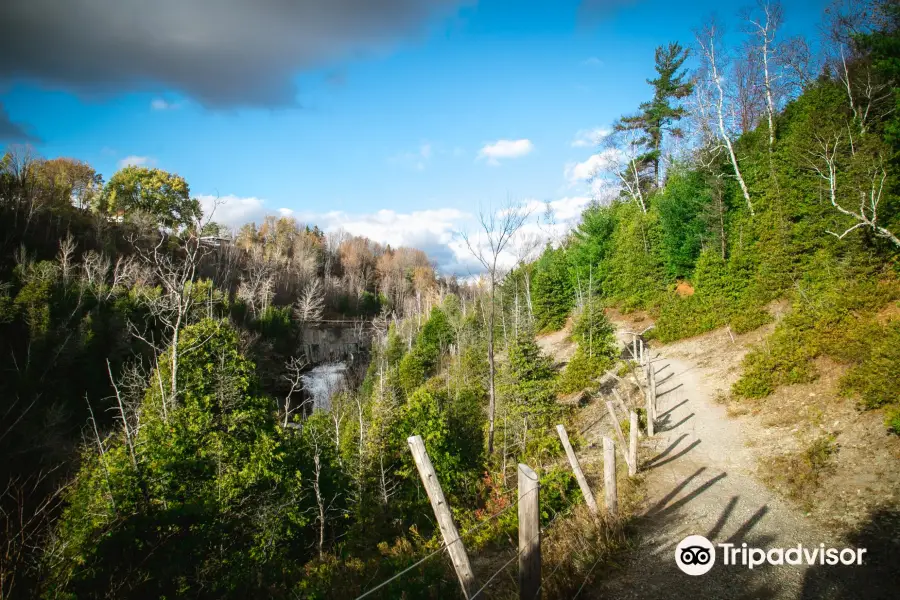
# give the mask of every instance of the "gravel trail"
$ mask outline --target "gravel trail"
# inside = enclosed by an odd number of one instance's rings
[[[706,575],[690,576],[681,572],[674,561],[676,544],[690,534],[705,535],[714,545],[728,543],[766,549],[795,547],[801,543],[804,548],[845,547],[844,543],[793,505],[780,498],[753,476],[755,457],[743,438],[739,423],[727,417],[725,409],[713,400],[714,382],[704,369],[687,361],[667,357],[664,349],[652,351],[659,391],[657,430],[642,468],[646,486],[646,501],[636,521],[637,540],[622,564],[612,568],[590,593],[593,598],[789,599],[900,598],[895,577],[883,577],[885,564],[856,566],[794,565],[745,567],[722,564],[722,552],[717,548],[716,565]],[[894,574],[900,561],[892,560]]]

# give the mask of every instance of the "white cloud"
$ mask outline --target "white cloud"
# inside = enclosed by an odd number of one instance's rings
[[[527,139],[520,139],[518,140],[498,140],[492,143],[488,143],[483,146],[479,152],[478,158],[488,158],[488,164],[495,165],[499,165],[499,159],[518,158],[529,154],[534,148],[533,143]]]
[[[577,131],[575,137],[571,143],[571,147],[595,147],[606,137],[612,132],[606,128],[594,128],[592,129],[584,129]]]
[[[195,196],[200,202],[204,217],[209,218],[212,214],[212,220],[231,228],[237,228],[248,222],[259,222],[266,215],[266,211],[263,200],[255,197],[240,197],[232,195],[223,196],[203,195]]]
[[[288,208],[268,208],[265,201],[256,197],[249,197],[200,195],[199,199],[205,215],[215,207],[214,221],[236,229],[247,222],[261,222],[266,215],[292,216],[302,223],[316,225],[324,231],[342,230],[354,235],[364,236],[385,245],[413,247],[424,250],[442,273],[462,276],[479,275],[484,269],[472,255],[464,241],[456,232],[469,231],[472,236],[471,241],[477,248],[486,248],[486,241],[477,222],[471,214],[455,208],[438,208],[404,213],[385,209],[370,213],[354,213],[343,211],[315,212],[297,212]],[[516,261],[516,250],[530,245],[537,253],[548,240],[558,241],[577,223],[583,210],[592,200],[587,196],[571,196],[549,201],[552,219],[545,219],[547,203],[536,200],[525,201],[522,206],[531,213],[524,226],[514,237],[507,252],[500,256],[500,264],[505,268],[513,266]]]
[[[130,155],[118,161],[119,168],[123,168],[129,166],[152,166],[156,161],[152,157],[144,156]]]
[[[354,235],[364,236],[383,244],[389,244],[393,247],[404,246],[418,248],[425,251],[443,273],[463,275],[480,272],[481,268],[454,233],[471,222],[471,215],[455,208],[439,208],[403,213],[385,209],[372,213],[349,213],[342,211],[334,211],[326,213],[310,213],[302,215],[303,222],[316,224],[326,231],[343,230]]]
[[[579,219],[582,213],[592,200],[590,196],[571,196],[549,202],[549,205],[554,214],[556,220],[570,223]]]
[[[580,63],[584,66],[593,67],[601,67],[605,64],[602,60],[596,57],[590,57],[586,59]]]
[[[619,150],[614,148],[610,148],[602,151],[591,156],[586,160],[581,162],[576,162],[567,164],[564,169],[564,174],[569,183],[574,185],[580,182],[589,181],[595,178],[597,174],[614,166],[619,161]]]
[[[182,105],[179,103],[167,101],[166,99],[162,98],[155,98],[151,101],[150,105],[152,110],[162,111],[165,110],[173,110],[178,108]]]

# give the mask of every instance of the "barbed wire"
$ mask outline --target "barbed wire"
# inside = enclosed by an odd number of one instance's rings
[[[492,583],[494,579],[510,565],[521,554],[522,548],[520,547],[510,560],[509,560],[495,572],[491,576],[480,589],[468,599],[473,600]],[[572,507],[573,503],[571,501],[566,507],[566,509],[558,511],[548,523],[542,528],[529,540],[529,544],[547,531],[560,515],[566,513],[568,509]],[[529,494],[527,494],[521,497],[523,498]],[[536,491],[536,489],[531,491]]]
[[[537,492],[540,488],[534,488],[522,496],[517,496],[516,501],[505,507],[462,533],[454,540],[450,544],[444,543],[438,548],[407,568],[360,595],[354,600],[360,600],[393,582],[422,564],[431,558],[447,549],[453,544],[461,541],[465,538],[501,516],[509,510],[518,505],[519,501],[532,493]],[[487,581],[469,600],[473,600],[503,571],[520,555],[520,550],[499,569],[493,573]],[[570,501],[563,510],[558,511],[547,525],[539,530],[534,539],[547,531],[559,516],[565,513],[574,505]],[[517,490],[512,488],[499,496],[504,497]],[[552,434],[556,429],[552,426],[548,426],[545,431]],[[563,563],[561,562],[554,570],[550,576],[554,575]],[[596,562],[587,575],[592,572],[597,563]],[[543,581],[538,589],[538,594],[543,586]]]
[[[512,508],[518,505],[518,502],[532,493],[537,492],[539,488],[535,488],[518,497],[515,502],[507,506],[460,534],[456,539],[449,543],[442,543],[440,547],[430,553],[409,567],[391,577],[360,595],[354,600],[360,600],[366,597],[389,584],[422,564],[434,556],[450,547],[454,543],[461,542],[464,538],[473,533],[500,516]],[[515,489],[507,491],[504,495],[514,490]]]
[[[576,600],[587,583],[593,571],[599,563],[603,557],[602,552],[589,570],[584,580],[579,588],[571,600]]]

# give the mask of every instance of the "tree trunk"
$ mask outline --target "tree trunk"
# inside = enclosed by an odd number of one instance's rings
[[[495,319],[494,310],[494,276],[492,273],[491,278],[490,305],[488,316],[488,352],[489,374],[489,421],[488,454],[493,453],[494,447],[495,394],[495,372],[494,349],[494,323]]]

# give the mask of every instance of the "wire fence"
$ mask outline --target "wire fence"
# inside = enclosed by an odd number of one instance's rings
[[[498,519],[507,512],[518,506],[520,501],[532,493],[538,492],[540,488],[534,488],[503,508],[460,534],[449,544],[445,542],[415,563],[358,596],[356,600],[366,598],[404,576],[429,560],[447,550],[451,545],[462,542],[476,532]],[[474,600],[480,597],[515,560],[520,556],[522,549],[531,544],[520,544],[516,552],[487,578],[482,586],[467,599]],[[568,514],[575,504],[570,500],[563,509],[558,511],[545,526],[541,527],[535,536],[531,539],[531,543],[547,532],[561,515]],[[598,552],[598,556],[586,573],[584,579],[572,599],[578,598],[590,580],[596,568],[605,556],[604,552]],[[536,592],[535,597],[539,596],[541,592],[566,562],[560,560],[551,573],[546,577],[541,578],[541,583]],[[503,496],[515,492],[514,488],[504,492]],[[635,361],[639,361],[640,357],[631,352]],[[627,349],[632,350],[631,345],[626,345]],[[553,431],[552,425],[548,430]]]
[[[520,497],[516,497],[515,501],[476,524],[460,534],[458,538],[448,544],[444,543],[413,564],[358,596],[355,600],[360,600],[369,596],[382,589],[448,549],[452,544],[461,543],[473,534],[496,520],[509,511],[518,506],[520,501],[539,490],[534,488]],[[474,600],[480,597],[495,581],[501,575],[517,560],[521,553],[521,549],[517,549],[511,557],[501,566],[490,574],[479,589],[470,596],[468,600]],[[569,501],[563,508],[555,512],[548,523],[542,527],[531,541],[545,535],[561,516],[569,515],[575,506],[575,501]],[[565,563],[560,560],[549,575],[543,578],[541,585],[538,589],[536,596],[540,594],[546,584],[551,580]],[[575,596],[579,595],[587,583],[591,575],[603,556],[600,555],[590,569]],[[514,488],[508,492],[515,492]]]
[[[393,582],[435,556],[445,551],[453,544],[460,543],[466,538],[495,520],[511,509],[517,506],[520,500],[527,497],[531,494],[539,490],[535,489],[528,492],[520,497],[517,497],[515,502],[512,503],[488,517],[459,535],[456,539],[449,543],[443,543],[436,549],[409,567],[391,577],[365,592],[355,599],[360,600],[370,595]]]
[[[475,600],[496,578],[500,574],[506,570],[520,555],[522,551],[520,547],[511,558],[492,574],[481,588],[472,595],[469,600]],[[538,532],[530,541],[533,542],[547,532],[559,516],[564,514],[568,514],[568,510],[575,504],[570,501],[564,510],[558,511],[544,527],[540,528]]]

